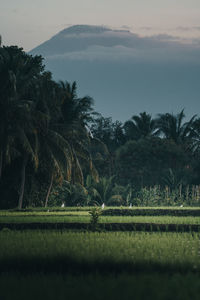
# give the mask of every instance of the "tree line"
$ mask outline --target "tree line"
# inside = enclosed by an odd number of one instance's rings
[[[71,83],[62,81],[58,82],[54,81],[51,73],[45,70],[42,57],[29,55],[16,46],[0,46],[0,208],[31,206],[47,206],[51,197],[56,193],[62,194],[62,190],[66,186],[69,204],[72,197],[74,187],[78,186],[80,190],[78,202],[81,206],[81,193],[88,195],[86,204],[92,204],[98,198],[105,202],[106,197],[110,198],[110,203],[119,203],[124,192],[129,199],[133,189],[138,191],[144,188],[158,185],[163,188],[167,185],[172,187],[178,185],[184,186],[200,184],[200,157],[199,153],[200,137],[200,118],[196,115],[186,122],[184,110],[176,114],[165,113],[153,118],[146,111],[134,116],[129,120],[123,123],[118,121],[113,122],[111,118],[105,118],[95,111],[93,107],[94,101],[90,96],[78,97],[76,82]],[[109,194],[109,183],[116,191],[110,196],[103,195],[103,191],[97,195],[98,189],[101,185],[107,188],[107,194]]]

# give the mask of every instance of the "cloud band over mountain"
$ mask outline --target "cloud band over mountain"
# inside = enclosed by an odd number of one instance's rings
[[[47,41],[31,51],[32,54],[40,54],[44,56],[47,68],[51,70],[56,79],[61,79],[70,81],[77,80],[81,93],[90,94],[95,100],[97,109],[104,114],[111,115],[115,118],[123,120],[129,118],[133,114],[146,110],[153,114],[165,111],[175,111],[185,108],[187,113],[192,114],[200,109],[200,87],[199,83],[200,73],[200,40],[189,41],[163,34],[150,37],[142,37],[127,30],[112,30],[108,28],[98,26],[76,25],[62,31]],[[126,102],[126,109],[123,107]],[[113,110],[113,102],[115,105]]]

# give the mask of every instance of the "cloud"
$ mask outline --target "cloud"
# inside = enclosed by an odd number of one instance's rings
[[[98,33],[98,37],[96,33],[85,32],[77,33],[68,33],[64,34],[64,38],[67,39],[72,38],[77,39],[94,38],[110,38],[115,37],[120,38],[124,38],[128,35],[133,36],[133,34],[128,31],[122,30],[111,30],[113,31],[109,31]]]
[[[177,30],[180,31],[190,31],[194,28],[193,27],[179,26],[175,28],[176,32]]]
[[[64,54],[47,56],[47,60],[61,60],[85,61],[92,62],[96,61],[109,62],[118,62],[141,63],[164,63],[169,62],[184,63],[200,64],[200,52],[198,47],[197,49],[190,47],[181,47],[181,46],[173,48],[174,47],[162,48],[143,48],[143,49],[135,47],[136,48],[131,48],[120,46],[109,47],[97,46],[92,46],[83,51],[77,51],[65,53]]]
[[[127,25],[123,25],[119,28],[127,30],[131,30],[133,28]]]
[[[16,8],[15,8],[10,11],[14,14],[18,13],[18,9]]]
[[[196,30],[200,31],[200,26],[194,26],[193,29]]]
[[[153,30],[154,28],[149,26],[145,26],[143,27],[139,27],[139,29],[149,31]]]
[[[109,62],[123,61],[133,63],[143,62],[154,63],[161,63],[172,62],[200,64],[200,39],[188,40],[166,34],[160,34],[146,37],[142,37],[127,30],[112,30],[105,27],[80,26],[80,25],[63,30],[51,39],[35,49],[30,53],[35,54],[40,53],[49,60],[55,60],[86,61],[90,62],[97,61],[111,61]]]
[[[111,46],[116,46],[120,45],[132,48],[135,44],[139,44],[149,46],[149,44],[153,43],[155,47],[164,46],[168,43],[173,42],[173,43],[177,42],[183,44],[183,43],[188,44],[188,42],[192,43],[193,39],[186,38],[180,37],[177,35],[170,35],[166,33],[154,34],[150,36],[141,36],[140,34],[131,32],[126,28],[128,30],[120,29],[116,29],[112,30],[107,27],[96,27],[98,31],[95,31],[95,27],[91,32],[90,30],[86,31],[74,32],[73,30],[68,32],[68,30],[64,30],[59,33],[58,36],[62,35],[62,40],[64,36],[67,44],[67,39],[79,40],[82,45],[85,43],[84,39],[88,39],[87,40],[86,44],[90,45],[97,45],[104,46],[105,44]],[[189,30],[189,27],[178,27],[182,30]],[[152,30],[152,27],[142,27],[148,30]],[[199,29],[200,31],[200,26]]]
[[[179,26],[175,28],[174,29],[174,30],[179,31],[185,32],[186,31],[200,31],[200,26]]]
[[[172,41],[172,42],[176,41],[179,42],[184,40],[182,39],[181,38],[177,36],[173,36],[168,34],[164,34],[164,33],[162,34],[153,35],[149,38],[151,39],[163,42],[167,42]]]

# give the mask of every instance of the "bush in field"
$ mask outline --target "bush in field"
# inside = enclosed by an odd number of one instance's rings
[[[101,208],[97,207],[94,207],[93,209],[89,211],[90,217],[91,215],[90,223],[92,230],[96,230],[98,227],[99,218],[102,212]]]

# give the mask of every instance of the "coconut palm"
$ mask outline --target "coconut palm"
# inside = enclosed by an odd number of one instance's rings
[[[72,172],[71,177],[72,183],[78,182],[83,185],[84,184],[83,171],[83,166],[88,165],[91,173],[97,178],[98,176],[95,168],[93,163],[91,151],[91,141],[92,137],[88,129],[87,123],[91,120],[93,112],[92,103],[93,105],[93,100],[89,97],[78,98],[76,92],[76,85],[75,81],[71,86],[68,82],[60,82],[61,95],[62,99],[61,108],[61,119],[59,123],[55,127],[58,131],[65,139],[71,147],[72,159]]]
[[[26,177],[26,168],[28,163],[32,164],[32,165],[36,170],[38,166],[38,142],[37,135],[34,129],[33,124],[33,117],[32,119],[33,113],[32,114],[33,107],[33,103],[25,103],[17,106],[14,117],[16,121],[13,126],[11,131],[11,135],[15,148],[18,152],[19,159],[21,162],[21,171],[20,182],[21,180],[19,192],[18,208],[20,209],[22,208],[24,192],[25,181]]]
[[[38,56],[33,58],[24,52],[19,48],[15,46],[9,47],[1,47],[0,50],[0,129],[0,176],[2,176],[2,171],[8,162],[11,162],[16,156],[21,157],[21,162],[22,166],[21,173],[21,181],[20,185],[18,207],[21,208],[22,206],[26,173],[26,168],[28,161],[33,161],[36,168],[37,166],[37,138],[32,126],[32,113],[34,105],[30,100],[25,97],[27,91],[34,80],[38,75],[42,69],[42,59]]]
[[[86,189],[88,192],[88,197],[90,201],[90,203],[106,204],[110,205],[113,201],[117,202],[121,202],[123,200],[121,195],[120,194],[114,193],[114,176],[112,176],[108,178],[104,177],[100,177],[98,182],[95,182],[90,175],[87,176],[86,185]]]
[[[183,123],[183,121],[185,117],[184,110],[181,111],[181,112],[176,115],[168,113],[164,114],[159,114],[157,120],[156,118],[157,135],[161,135],[167,139],[171,139],[172,140],[177,144],[182,144],[187,145],[190,141],[191,134],[193,123],[196,117],[196,115],[195,115],[187,122]]]
[[[39,146],[39,150],[40,155],[39,155],[41,167],[46,174],[46,177],[48,177],[49,183],[45,201],[45,207],[47,207],[48,203],[49,196],[51,191],[54,180],[62,182],[64,178],[70,181],[72,170],[72,157],[71,148],[67,141],[57,132],[52,129],[47,125],[46,129],[44,129],[38,133]]]
[[[144,138],[155,135],[155,120],[151,118],[151,115],[150,115],[145,112],[143,112],[138,115],[134,115],[129,121],[125,122],[124,126],[125,134],[127,140],[137,140],[141,138]]]
[[[15,98],[16,100],[16,77],[13,71],[9,69],[9,56],[7,52],[4,48],[0,48],[0,180],[2,176],[3,167],[4,163],[4,159],[6,155],[10,158],[10,153],[9,149],[10,143],[10,137],[9,133],[10,129],[10,122],[13,116],[13,112],[15,111],[16,105]]]
[[[39,173],[43,174],[45,180],[49,183],[46,196],[45,203],[45,208],[48,204],[49,197],[54,181],[62,181],[65,177],[65,179],[70,180],[71,175],[72,157],[71,147],[67,141],[56,129],[57,121],[60,116],[59,107],[58,93],[58,89],[57,85],[53,81],[49,72],[44,72],[40,77],[35,84],[35,88],[31,95],[35,100],[35,110],[33,113],[34,123],[34,127],[37,134],[39,149]]]
[[[199,156],[200,150],[200,118],[196,118],[192,124],[190,133],[190,137],[192,142],[191,143],[191,148],[193,152],[196,156]]]
[[[65,179],[73,184],[77,183],[83,185],[84,181],[83,176],[83,167],[86,161],[87,162],[93,175],[97,177],[97,173],[92,162],[92,156],[90,152],[90,144],[91,138],[87,130],[86,124],[90,116],[90,101],[87,99],[78,99],[76,95],[76,84],[63,83],[62,81],[56,87],[49,74],[45,73],[39,81],[38,84],[38,91],[37,96],[39,99],[36,103],[35,128],[36,128],[39,144],[40,162],[43,170],[47,170],[46,175],[49,184],[44,205],[47,206],[50,193],[54,182],[59,180],[60,184]],[[57,111],[50,109],[54,106],[54,102],[57,107]],[[85,100],[87,104],[83,104]]]

